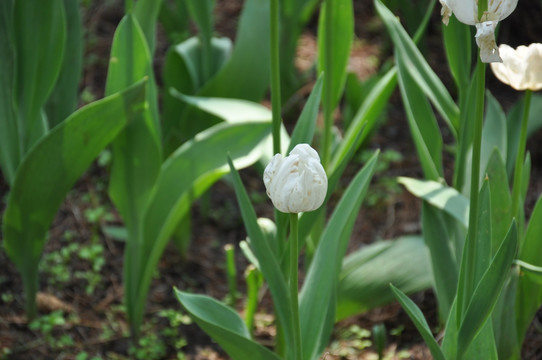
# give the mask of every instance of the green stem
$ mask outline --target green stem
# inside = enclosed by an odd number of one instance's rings
[[[270,37],[271,69],[271,91],[272,115],[273,152],[276,154],[281,152],[281,141],[280,137],[281,121],[281,104],[280,81],[280,55],[279,48],[280,44],[279,23],[279,0],[271,0],[270,13]]]
[[[488,0],[478,0],[478,19],[482,20],[483,15],[486,10],[487,12],[488,6]]]
[[[224,249],[226,254],[226,258],[227,278],[229,290],[229,299],[230,305],[235,305],[237,298],[237,290],[236,283],[237,273],[235,263],[235,247],[231,244],[225,244]]]
[[[475,263],[476,259],[475,246],[478,229],[478,209],[479,195],[480,173],[480,161],[483,121],[484,114],[485,86],[485,76],[486,64],[481,62],[478,58],[478,65],[476,69],[476,79],[477,83],[476,92],[476,105],[473,136],[473,142],[471,175],[470,198],[469,226],[468,230],[467,241],[465,245],[464,254],[466,258],[462,265],[466,267],[465,271],[460,272],[465,276],[462,282],[460,278],[460,284],[463,284],[463,296],[458,298],[458,318],[462,319],[464,312],[474,289]]]
[[[291,301],[291,308],[294,326],[294,333],[295,355],[294,360],[301,360],[302,358],[301,336],[300,331],[299,309],[298,300],[298,214],[293,212],[290,216],[290,276],[289,280]]]
[[[331,131],[333,123],[333,110],[332,105],[333,101],[332,96],[333,72],[332,73],[333,54],[329,51],[325,52],[324,75],[323,103],[324,117],[324,124],[322,144],[322,164],[324,168],[327,168],[331,158],[331,147],[332,135]],[[324,21],[326,23],[324,36],[325,48],[329,49],[333,41],[333,26],[331,26],[331,20],[333,16],[333,0],[325,0],[324,4],[325,16],[326,17]]]
[[[38,283],[37,268],[36,270],[32,264],[31,266],[27,267],[21,273],[23,279],[23,283],[24,293],[26,298],[25,305],[25,310],[26,316],[29,322],[37,317],[37,306],[36,299],[38,287]]]
[[[512,204],[512,213],[517,219],[519,216],[519,208],[521,193],[523,167],[525,154],[527,135],[527,128],[528,122],[532,91],[526,89],[524,100],[524,108],[519,142],[517,156],[515,166],[513,183]]]

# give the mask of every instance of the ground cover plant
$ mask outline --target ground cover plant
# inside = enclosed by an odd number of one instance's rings
[[[305,0],[50,1],[39,10],[29,0],[7,0],[0,5],[0,62],[7,75],[0,80],[0,148],[2,231],[0,261],[0,358],[133,359],[231,358],[235,359],[480,358],[503,359],[540,357],[541,274],[539,149],[539,46],[532,14],[542,8],[541,3],[509,0],[472,2],[425,0],[414,5],[399,1]],[[520,17],[528,29],[516,32]],[[367,73],[359,77],[360,63]]]

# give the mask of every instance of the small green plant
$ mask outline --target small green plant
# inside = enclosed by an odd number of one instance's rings
[[[332,342],[329,350],[331,355],[340,356],[341,358],[352,359],[358,359],[361,351],[373,345],[371,339],[370,341],[371,333],[369,330],[362,328],[357,325],[352,325],[345,329],[340,329],[337,335],[337,339]]]
[[[64,334],[58,337],[53,333],[55,329],[65,326],[67,323],[62,310],[58,310],[48,314],[37,318],[28,325],[31,330],[38,331],[42,334],[44,340],[54,351],[66,347],[71,346],[75,343],[70,334]]]

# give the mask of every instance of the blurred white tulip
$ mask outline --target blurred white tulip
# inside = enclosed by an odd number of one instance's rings
[[[500,45],[499,49],[503,62],[501,63],[492,63],[491,68],[496,77],[502,82],[509,85],[513,88],[520,91],[525,90],[529,90],[536,91],[542,89],[542,44],[538,43],[534,43],[527,46],[520,46],[515,49],[505,44]]]
[[[317,152],[307,144],[300,144],[295,146],[287,157],[284,157],[280,154],[276,154],[265,169],[263,178],[267,193],[274,205],[279,211],[287,213],[295,213],[312,211],[318,209],[322,204],[326,197],[328,182],[327,177]]]
[[[476,26],[477,32],[475,36],[477,44],[480,49],[480,55],[482,62],[489,63],[498,62],[502,62],[496,43],[494,33],[497,26],[498,22],[506,18],[515,10],[518,0],[488,0],[488,10],[484,12],[481,18],[478,18],[478,0],[440,0],[442,7],[441,14],[443,17],[443,23],[447,25],[452,12],[460,22],[469,25]]]

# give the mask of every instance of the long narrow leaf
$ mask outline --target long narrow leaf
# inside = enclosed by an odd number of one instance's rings
[[[413,301],[408,298],[405,294],[391,284],[389,284],[395,296],[409,316],[420,333],[428,346],[433,356],[436,360],[445,360],[444,355],[438,344],[434,338],[428,325],[423,315],[423,314]]]
[[[48,128],[46,120],[42,114],[42,108],[54,86],[62,63],[66,37],[66,24],[64,7],[62,1],[46,1],[37,6],[34,0],[16,0],[14,4],[14,15],[13,19],[15,44],[17,57],[16,78],[16,98],[19,121],[22,126],[22,147],[25,152],[47,132]],[[29,29],[36,29],[36,31],[29,31]]]
[[[303,350],[303,358],[308,359],[315,359],[327,344],[335,314],[334,300],[338,281],[339,272],[353,225],[375,169],[378,156],[378,151],[358,173],[346,190],[334,211],[323,233],[307,275],[300,296],[300,321]]]
[[[293,336],[293,321],[291,316],[289,291],[278,260],[258,225],[256,215],[239,175],[230,159],[228,159],[237,199],[248,235],[251,240],[251,245],[254,253],[259,261],[260,269],[264,278],[269,285],[274,302],[277,315],[284,332],[284,338],[288,349],[294,349]]]
[[[287,152],[288,154],[297,144],[304,143],[311,144],[314,135],[322,91],[323,80],[323,76],[321,75],[315,84],[307,101],[300,116],[292,133]]]
[[[54,88],[47,101],[46,109],[49,126],[52,128],[67,118],[76,109],[78,101],[78,90],[83,68],[83,47],[84,47],[82,22],[79,2],[71,0],[63,0],[66,13],[66,33],[67,35],[66,40],[65,53],[58,79]]]
[[[190,294],[175,289],[175,293],[179,301],[188,312],[197,324],[208,334],[230,355],[233,360],[243,360],[247,359],[262,360],[281,360],[278,356],[266,348],[250,339],[250,334],[243,321],[235,311],[223,304],[207,296]]]
[[[3,69],[3,76],[0,76],[0,167],[8,184],[11,184],[15,176],[15,172],[21,160],[20,146],[19,127],[15,113],[14,102],[15,83],[14,79],[15,57],[15,46],[13,40],[13,0],[0,1],[0,68]]]
[[[465,352],[490,315],[498,299],[502,288],[510,271],[511,264],[517,248],[517,229],[514,221],[502,244],[491,262],[487,270],[483,275],[478,284],[467,307],[461,324],[459,328],[457,344],[458,352],[460,355]]]
[[[443,84],[427,63],[425,59],[393,13],[379,0],[375,0],[375,7],[387,28],[394,44],[397,55],[405,65],[409,73],[440,113],[446,121],[453,134],[457,134],[459,115],[459,110],[452,98]]]

